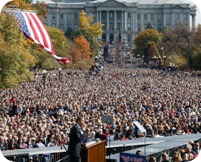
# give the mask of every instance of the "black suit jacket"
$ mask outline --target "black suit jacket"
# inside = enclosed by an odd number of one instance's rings
[[[70,136],[70,140],[68,148],[68,152],[70,156],[80,157],[81,149],[81,144],[82,138],[81,131],[77,124],[75,125],[71,128],[69,138]]]

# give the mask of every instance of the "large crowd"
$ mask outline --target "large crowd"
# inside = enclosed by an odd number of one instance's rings
[[[187,71],[183,72],[177,71],[172,72],[145,68],[119,68],[114,65],[108,64],[96,75],[92,75],[86,70],[63,70],[62,72],[54,71],[49,71],[46,76],[40,75],[41,71],[35,71],[36,75],[35,80],[21,84],[21,87],[10,89],[1,89],[0,94],[0,142],[1,150],[31,148],[38,147],[38,143],[48,147],[51,146],[58,146],[69,142],[69,136],[70,129],[75,122],[76,117],[79,115],[83,116],[85,121],[85,127],[83,130],[86,140],[91,140],[103,134],[109,141],[122,140],[129,140],[145,136],[134,124],[134,121],[138,121],[147,131],[146,137],[157,137],[201,133],[201,77],[199,71]],[[107,115],[112,121],[111,125],[102,121],[102,117]]]

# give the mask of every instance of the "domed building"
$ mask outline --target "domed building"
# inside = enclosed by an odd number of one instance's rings
[[[125,43],[131,43],[138,33],[146,28],[149,23],[156,29],[160,31],[165,28],[174,27],[178,23],[182,23],[189,27],[195,28],[196,6],[194,6],[189,2],[185,2],[181,0],[96,0],[92,1],[82,0],[46,0],[45,2],[49,11],[46,17],[46,25],[56,27],[65,31],[69,28],[75,29],[75,28],[79,27],[79,14],[83,9],[88,15],[93,14],[94,16],[94,22],[100,22],[104,25],[102,37],[101,36],[102,41],[111,42],[115,42],[117,34],[121,34],[121,41]]]

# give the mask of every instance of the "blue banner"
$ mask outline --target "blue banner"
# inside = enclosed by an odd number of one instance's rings
[[[120,153],[120,162],[148,162],[145,157],[146,156],[139,156],[134,154],[124,153]]]

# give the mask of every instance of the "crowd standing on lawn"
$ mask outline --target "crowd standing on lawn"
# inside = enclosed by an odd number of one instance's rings
[[[18,88],[8,89],[1,89],[0,94],[0,145],[2,150],[33,148],[39,143],[41,143],[48,147],[69,143],[69,135],[70,129],[75,123],[77,115],[84,117],[85,126],[83,130],[86,140],[92,140],[100,134],[104,135],[109,141],[122,140],[130,140],[144,136],[132,121],[137,121],[147,129],[147,137],[169,136],[178,135],[201,133],[201,71],[167,71],[145,68],[119,68],[112,64],[107,64],[104,68],[96,70],[96,73],[91,73],[87,70],[63,70],[59,75],[57,70],[48,72],[45,78],[36,75],[35,81],[24,83]],[[198,143],[195,142],[190,144],[183,153],[179,152],[183,160],[187,156],[192,158],[196,157],[198,153],[196,150]],[[102,115],[112,116],[113,124],[110,125],[102,122]],[[187,152],[190,146],[192,151]],[[41,73],[36,70],[36,74]],[[110,133],[110,138],[107,138]],[[166,155],[161,155],[165,158]]]

